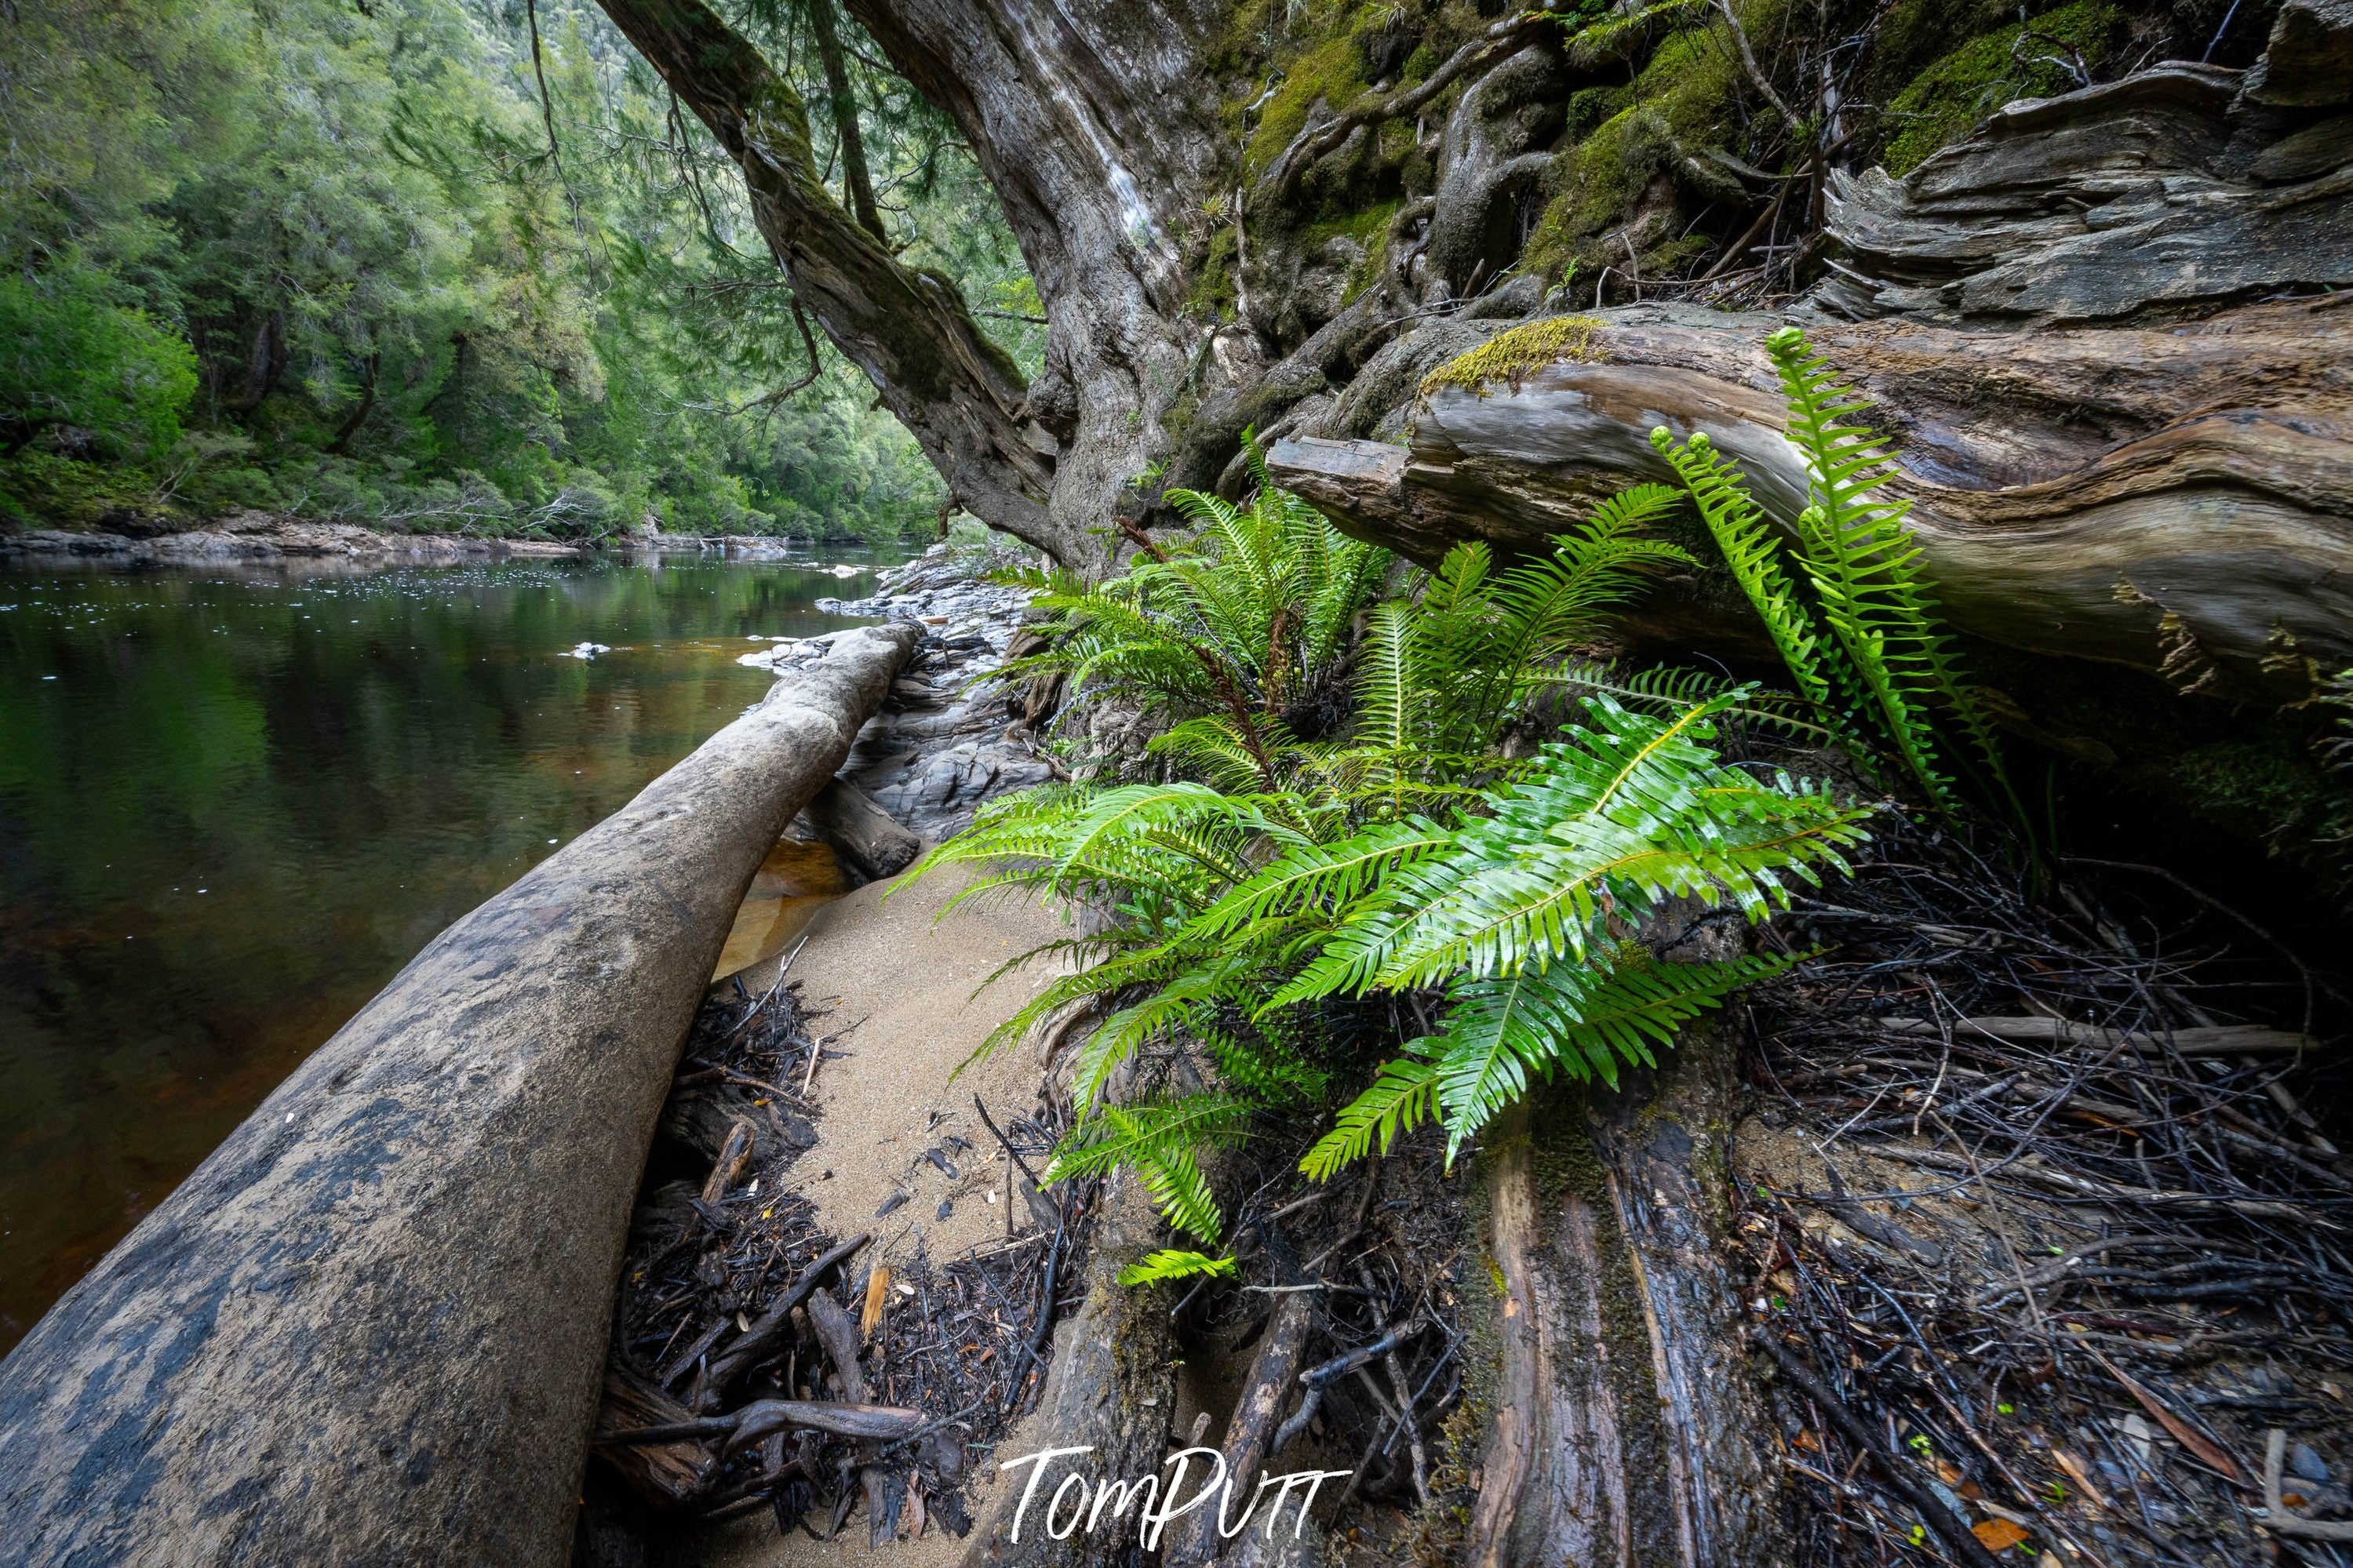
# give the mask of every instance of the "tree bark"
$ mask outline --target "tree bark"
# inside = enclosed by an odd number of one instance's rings
[[[890,240],[877,207],[861,134],[856,100],[839,39],[833,0],[809,0],[807,14],[826,81],[844,171],[844,182],[857,222],[879,243],[887,246]]]
[[[1812,342],[1864,393],[1895,451],[1891,496],[1912,502],[1911,522],[1953,626],[2013,647],[2158,670],[2168,658],[2168,616],[2242,682],[2260,690],[2277,627],[2333,668],[2353,657],[2353,314],[2329,298],[2244,308],[2178,326],[1986,333],[1890,321],[1815,324]],[[1647,439],[1652,426],[1706,434],[1746,472],[1762,507],[1787,531],[1807,501],[1803,460],[1784,437],[1785,408],[1760,341],[1777,321],[1675,308],[1633,307],[1603,312],[1584,353],[1500,383],[1434,388],[1420,403],[1410,447],[1303,437],[1276,445],[1270,470],[1349,529],[1428,563],[1467,537],[1514,552],[1540,549],[1618,488],[1674,476]],[[1692,602],[1677,630],[1704,635],[1723,611]]]
[[[1556,1565],[1777,1568],[1789,1558],[1778,1515],[1778,1483],[1735,1285],[1721,1264],[1729,1211],[1729,1142],[1737,1095],[1736,1031],[1720,1021],[1685,1028],[1658,1070],[1630,1069],[1615,1089],[1564,1093],[1511,1113],[1482,1154],[1488,1202],[1486,1243],[1503,1285],[1493,1320],[1497,1373],[1479,1492],[1461,1560],[1473,1568],[1535,1568]],[[1737,939],[1706,934],[1724,956]]]
[[[680,1048],[745,886],[793,814],[832,775],[913,647],[913,626],[860,628],[601,823],[444,933],[284,1084],[42,1320],[0,1367],[0,1556],[22,1563],[558,1563],[568,1552],[629,1207]]]
[[[1053,478],[1053,443],[1029,416],[1022,374],[974,321],[951,279],[903,266],[827,194],[815,167],[805,106],[791,88],[751,46],[699,0],[603,0],[606,12],[742,167],[757,226],[796,290],[839,350],[866,374],[961,500],[993,523],[1066,558],[1082,542],[1054,528],[1045,510]]]

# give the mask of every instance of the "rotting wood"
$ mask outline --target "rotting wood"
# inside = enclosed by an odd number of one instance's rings
[[[26,1560],[178,1564],[240,1552],[256,1561],[498,1561],[531,1566],[565,1560],[606,1358],[613,1289],[638,1174],[680,1048],[744,889],[789,818],[832,776],[913,645],[915,627],[855,629],[616,813],[444,932],[284,1084],[47,1314],[0,1367],[0,1534]]]

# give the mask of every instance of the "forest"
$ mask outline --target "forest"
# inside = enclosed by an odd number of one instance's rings
[[[522,950],[571,989],[519,1005],[567,1091],[386,1096],[386,1122],[469,1174],[406,1178],[317,1245],[410,1310],[354,1328],[304,1285],[206,1340],[178,1455],[184,1527],[81,1435],[145,1419],[136,1377],[37,1388],[34,1371],[181,1292],[260,1296],[213,1252],[275,1248],[278,1215],[338,1202],[336,1152],[378,1138],[353,1095],[326,1134],[248,1121],[175,1212],[195,1285],[132,1243],[24,1342],[0,1397],[47,1446],[0,1478],[61,1552],[129,1515],[137,1542],[298,1552],[335,1533],[239,1471],[280,1452],[223,1412],[246,1367],[280,1395],[333,1384],[297,1446],[311,1476],[364,1436],[404,1480],[367,1482],[372,1550],[595,1563],[817,1562],[861,1505],[867,1550],[952,1552],[966,1568],[1366,1564],[2327,1564],[2353,1543],[2353,1163],[2345,1153],[2353,774],[2353,16],[2346,0],[601,0],[595,11],[358,4],[39,22],[21,0],[10,102],[50,115],[58,175],[21,199],[11,489],[35,505],[311,506],[387,524],[584,533],[638,526],[924,531],[961,511],[1020,543],[982,562],[944,550],[841,611],[888,622],[766,652],[776,691],[684,765],[769,780],[759,831],[641,795],[627,829],[694,845],[631,881],[617,831],[492,902],[426,955],[280,1094],[306,1112],[384,1064],[485,1050],[472,999]],[[888,845],[940,930],[1044,906],[1061,924],[983,928],[997,1009],[958,1070],[1013,1077],[1012,1100],[906,1079],[917,1041],[837,1005],[856,986],[943,992],[920,929],[856,887],[835,907],[871,924],[704,984],[731,900],[796,812],[828,844]],[[1029,1437],[1135,1478],[1184,1449],[1240,1479],[1313,1462],[1349,1480],[1286,1539],[1199,1511],[1166,1531],[1093,1533],[1117,1490],[1070,1470],[1090,1528],[1036,1531],[974,1461]],[[425,1408],[326,1354],[377,1331],[470,1402]],[[880,1102],[901,1100],[888,1183],[819,1224]],[[979,1200],[986,1234],[954,1257],[926,1247]],[[273,126],[369,154],[277,158]],[[633,898],[628,941],[595,927],[609,888]],[[121,125],[153,128],[146,156],[110,159]],[[436,985],[470,1002],[413,1037]],[[653,1152],[604,1159],[627,1117]],[[75,92],[20,85],[71,57]]]
[[[862,383],[797,320],[792,292],[754,232],[741,184],[712,139],[594,7],[444,0],[100,3],[25,5],[0,28],[0,194],[6,237],[0,249],[0,525],[160,531],[248,508],[400,531],[586,540],[636,530],[878,539],[937,531],[941,485]],[[812,89],[837,79],[860,111],[876,208],[900,227],[908,258],[963,277],[1009,353],[1034,361],[1043,338],[1018,252],[950,121],[867,53],[818,37],[805,8],[778,3],[746,13],[744,25]]]

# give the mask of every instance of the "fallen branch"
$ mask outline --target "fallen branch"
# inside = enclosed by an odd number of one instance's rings
[[[727,1415],[596,1435],[592,1443],[605,1448],[725,1438],[724,1452],[731,1453],[775,1433],[789,1430],[812,1430],[847,1438],[892,1440],[911,1436],[923,1426],[923,1413],[913,1409],[846,1402],[760,1400]]]

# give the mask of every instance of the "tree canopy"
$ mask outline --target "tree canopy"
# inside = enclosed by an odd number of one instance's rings
[[[0,514],[20,526],[259,507],[394,527],[596,536],[657,521],[669,531],[881,536],[931,522],[944,488],[864,380],[814,331],[756,229],[733,163],[597,8],[542,0],[49,0],[0,22]],[[950,122],[885,67],[854,24],[805,0],[744,0],[729,17],[814,105],[813,151],[830,185],[884,229],[902,262],[957,279],[999,345],[1033,371],[1043,345],[1033,290],[987,187]]]

